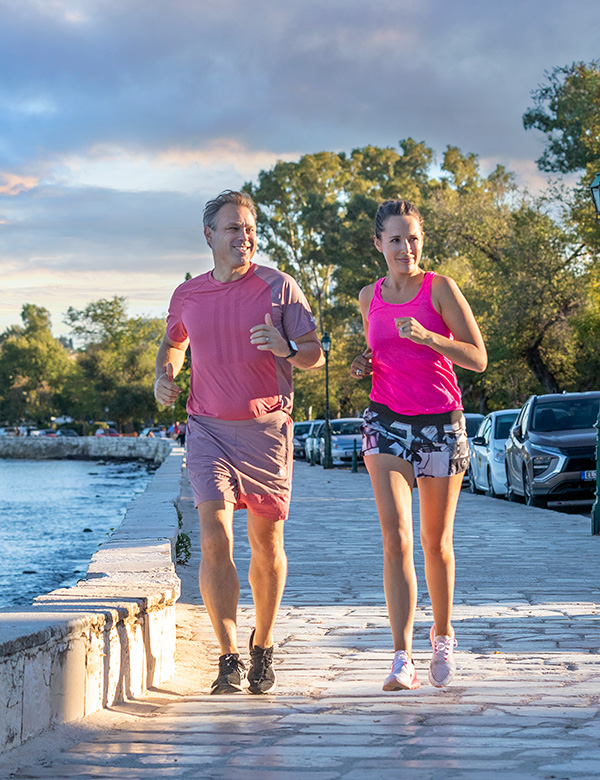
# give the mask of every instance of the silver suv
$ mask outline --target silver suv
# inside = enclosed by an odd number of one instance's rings
[[[527,504],[533,506],[544,506],[550,501],[570,503],[583,503],[593,500],[596,483],[596,422],[600,405],[600,391],[593,392],[554,394],[531,396],[522,408],[511,430],[505,446],[505,460],[508,498],[513,501],[518,496],[523,496]]]

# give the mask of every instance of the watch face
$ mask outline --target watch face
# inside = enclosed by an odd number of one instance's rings
[[[295,342],[291,340],[287,340],[290,347],[291,352],[289,356],[287,357],[292,357],[298,352],[298,348]]]

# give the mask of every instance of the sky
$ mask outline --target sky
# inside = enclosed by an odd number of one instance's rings
[[[225,188],[239,188],[279,161],[321,151],[347,151],[371,144],[395,147],[408,136],[433,148],[439,161],[448,144],[479,156],[484,172],[499,163],[516,173],[520,184],[536,191],[548,180],[534,165],[545,145],[541,133],[523,130],[522,115],[532,104],[531,94],[552,68],[599,57],[600,3],[596,0],[453,0],[58,0],[0,0],[0,331],[19,323],[22,306],[29,302],[49,309],[55,335],[69,335],[63,317],[69,305],[81,310],[91,301],[120,295],[127,298],[130,316],[164,316],[171,293],[189,271],[194,276],[213,267],[201,229],[204,203]]]

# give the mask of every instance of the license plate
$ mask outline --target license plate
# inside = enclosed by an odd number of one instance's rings
[[[581,471],[581,478],[586,481],[596,480],[597,476],[597,470],[589,470],[585,471]]]

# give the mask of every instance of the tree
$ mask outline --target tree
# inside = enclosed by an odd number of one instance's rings
[[[482,330],[490,355],[489,369],[477,378],[458,370],[463,381],[470,381],[483,400],[495,395],[503,404],[518,405],[532,391],[559,392],[574,380],[576,356],[572,345],[570,319],[578,309],[582,293],[580,266],[582,247],[572,247],[570,234],[544,213],[543,203],[532,200],[516,190],[511,176],[500,166],[487,177],[481,177],[476,157],[462,155],[457,149],[448,148],[443,167],[450,175],[432,194],[427,209],[433,235],[433,264],[458,280],[473,308]]]
[[[152,420],[160,416],[153,394],[155,356],[164,331],[164,321],[156,318],[128,318],[125,298],[116,297],[92,302],[80,311],[69,307],[66,318],[73,335],[83,343],[78,354],[78,362],[86,380],[79,386],[73,389],[73,402],[85,419],[104,419],[107,414],[121,426],[129,423]],[[161,412],[164,419],[174,413],[182,418],[184,409],[178,408],[172,412]]]
[[[547,147],[537,163],[541,171],[567,173],[586,169],[590,163],[596,164],[600,157],[600,59],[589,63],[575,62],[568,66],[556,67],[550,72],[546,72],[546,82],[533,91],[534,106],[523,115],[524,129],[536,128],[547,135]]]
[[[23,325],[9,328],[0,338],[0,418],[13,422],[21,420],[34,420],[41,422],[55,416],[69,412],[66,390],[70,382],[75,380],[78,372],[74,358],[57,339],[52,336],[50,314],[46,309],[32,304],[24,304],[21,316]]]

